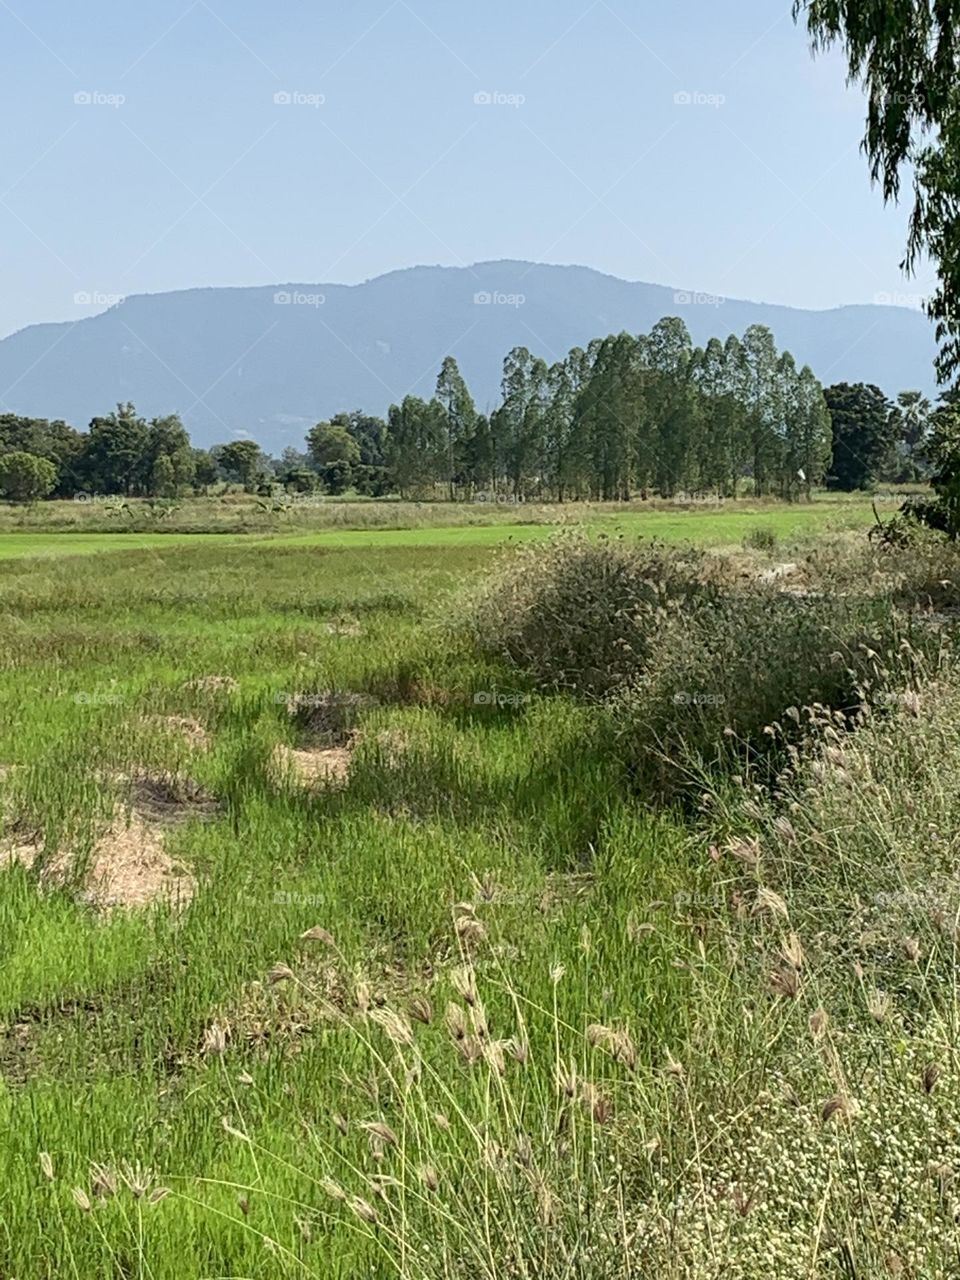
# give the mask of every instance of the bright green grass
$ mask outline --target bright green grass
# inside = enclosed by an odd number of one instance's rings
[[[218,799],[218,811],[164,827],[166,847],[198,878],[197,894],[187,912],[99,913],[73,888],[43,890],[19,865],[0,870],[0,1181],[4,1188],[0,1273],[26,1280],[58,1276],[184,1280],[204,1276],[388,1276],[375,1244],[329,1213],[317,1188],[338,1110],[351,1118],[350,1158],[375,1173],[369,1144],[355,1126],[389,1108],[390,1082],[355,1034],[324,1018],[317,989],[354,1010],[358,983],[394,1007],[425,991],[440,1011],[454,994],[446,975],[457,959],[456,904],[474,901],[489,938],[476,957],[496,1035],[516,1034],[520,1010],[497,976],[505,959],[522,994],[532,1120],[553,1093],[555,1037],[601,1017],[630,1025],[644,1062],[683,1037],[690,1018],[684,960],[695,941],[670,912],[638,946],[632,923],[689,883],[691,852],[683,830],[641,812],[617,763],[593,739],[590,717],[567,702],[534,698],[509,708],[477,704],[476,695],[495,688],[523,694],[508,675],[481,667],[446,636],[460,590],[492,560],[491,530],[439,530],[389,534],[262,540],[156,537],[131,548],[128,535],[7,535],[4,550],[124,546],[124,555],[8,557],[0,567],[0,764],[13,766],[0,783],[0,836],[72,853],[80,863],[132,770],[185,772]],[[348,788],[305,790],[270,767],[276,745],[301,742],[281,703],[288,691],[365,690],[372,698]],[[91,1191],[91,1161],[119,1168],[126,1160],[173,1193],[156,1205],[124,1188],[88,1214],[77,1207],[70,1187]],[[477,1073],[457,1062],[441,1023],[421,1035],[423,1058],[451,1072],[450,1112],[479,1105]],[[198,753],[148,717],[177,714],[199,718],[212,736],[211,750]],[[224,1116],[289,1162],[264,1172],[246,1146],[224,1132]],[[457,1133],[438,1138],[430,1159],[455,1173]],[[199,692],[186,682],[214,674],[236,679],[237,690]],[[337,954],[299,937],[318,923],[334,933]],[[228,1030],[223,1056],[202,1052],[213,1023]],[[305,985],[264,981],[278,961],[290,966]],[[53,1159],[54,1182],[41,1173],[40,1153]],[[369,1094],[371,1071],[383,1092],[379,1105]]]
[[[450,517],[449,509],[437,504],[432,513],[437,524],[412,528],[347,528],[291,533],[279,529],[267,539],[260,533],[157,533],[0,532],[0,559],[166,547],[214,541],[235,541],[254,546],[281,544],[292,546],[342,547],[487,545],[546,537],[558,528],[580,523],[594,531],[617,535],[658,538],[670,542],[689,540],[705,545],[738,544],[746,533],[759,527],[771,530],[780,540],[866,526],[874,520],[870,505],[860,500],[843,501],[821,501],[808,505],[741,505],[729,510],[694,506],[681,511],[662,509],[604,512],[594,507],[581,522],[579,513],[568,516],[561,507],[539,508],[537,522],[458,525],[442,523]]]

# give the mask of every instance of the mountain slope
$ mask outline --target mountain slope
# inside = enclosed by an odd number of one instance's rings
[[[248,288],[213,288],[131,297],[104,313],[75,322],[31,326],[0,341],[0,402],[4,411],[63,418],[81,427],[120,400],[132,400],[146,416],[179,410],[197,443],[207,444],[249,432],[270,452],[300,442],[308,425],[339,410],[360,408],[379,413],[408,393],[430,395],[443,356],[456,355],[480,408],[496,404],[502,356],[514,345],[524,345],[550,361],[562,357],[571,346],[617,331],[645,332],[663,315],[681,315],[697,343],[760,323],[771,327],[779,346],[811,366],[822,382],[874,381],[890,395],[910,386],[932,392],[935,345],[931,324],[917,311],[890,306],[851,306],[819,312],[733,300],[708,300],[658,285],[627,282],[589,269],[502,261],[465,268],[419,267],[393,272],[356,286],[295,284]]]

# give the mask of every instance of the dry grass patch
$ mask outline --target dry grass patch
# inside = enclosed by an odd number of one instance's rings
[[[342,746],[322,748],[292,748],[284,744],[278,744],[273,753],[273,764],[277,772],[283,776],[291,776],[304,785],[313,786],[323,784],[343,784],[348,780],[354,748]]]
[[[143,723],[148,726],[179,737],[190,747],[202,751],[208,750],[211,744],[211,738],[204,726],[197,720],[191,717],[174,715],[162,716],[157,715],[145,717]]]
[[[19,863],[29,869],[37,867],[40,886],[47,888],[61,887],[73,880],[82,864],[83,872],[81,894],[84,900],[101,909],[116,907],[137,909],[162,901],[182,907],[193,897],[195,881],[188,871],[173,859],[165,847],[163,832],[141,814],[117,806],[107,826],[99,834],[85,859],[74,850],[64,849],[48,852],[36,835],[16,832],[0,846],[0,866]]]

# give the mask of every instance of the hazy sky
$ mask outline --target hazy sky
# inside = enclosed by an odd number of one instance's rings
[[[811,59],[805,34],[790,18],[790,0],[535,0],[288,0],[272,5],[259,0],[0,0],[4,129],[0,175],[0,335],[36,321],[80,318],[122,295],[213,285],[356,281],[399,267],[508,257],[591,266],[626,278],[804,307],[917,298],[930,290],[930,273],[908,281],[899,272],[907,210],[884,207],[858,150],[864,112],[860,92],[846,89],[840,57]]]

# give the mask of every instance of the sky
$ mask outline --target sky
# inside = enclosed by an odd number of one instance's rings
[[[908,208],[884,206],[859,150],[865,108],[860,90],[847,87],[839,53],[812,58],[806,33],[792,22],[790,0],[488,0],[473,5],[457,0],[140,0],[0,0],[4,129],[0,153],[0,337],[34,322],[79,319],[131,294],[207,286],[356,282],[399,268],[508,258],[586,265],[622,277],[713,294],[811,308],[880,301],[916,306],[934,284],[929,268],[910,280],[900,272]]]

